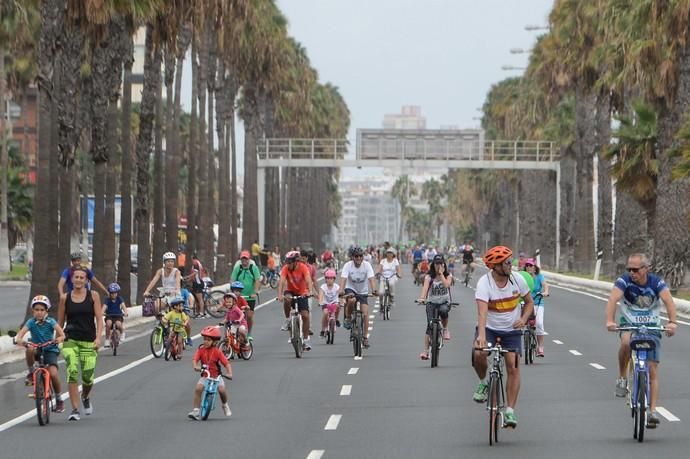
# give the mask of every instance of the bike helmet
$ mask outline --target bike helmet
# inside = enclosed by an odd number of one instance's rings
[[[43,304],[46,308],[48,311],[51,307],[51,303],[48,297],[44,295],[37,295],[32,299],[31,304],[32,309],[34,305],[39,304]]]
[[[175,254],[171,252],[165,252],[162,257],[163,261],[170,260],[176,260],[176,258],[177,258]]]
[[[335,270],[331,269],[329,269],[325,271],[324,276],[326,278],[336,278],[336,274]]]
[[[354,247],[351,251],[351,258],[353,258],[359,256],[363,256],[364,254],[364,252],[362,248],[360,247]]]
[[[484,255],[483,259],[487,267],[492,268],[496,265],[501,263],[511,258],[513,254],[512,250],[507,247],[503,246],[496,246],[489,249]]]
[[[232,290],[242,290],[245,288],[243,283],[239,281],[233,281],[230,286],[230,288],[226,291],[229,292]]]
[[[121,291],[121,287],[116,283],[110,283],[108,287],[108,292],[111,293],[118,293]]]
[[[300,256],[300,252],[296,251],[291,251],[286,254],[285,259],[286,263],[287,263],[298,260]]]
[[[169,300],[169,305],[172,307],[174,307],[178,305],[179,304],[184,304],[185,300],[180,296],[176,296]]]
[[[73,252],[74,253],[71,253],[70,258],[72,261],[83,258],[80,252]]]
[[[234,292],[233,293],[229,287],[224,293],[224,297],[232,297],[233,299],[237,299],[237,295]]]
[[[221,334],[219,328],[215,326],[207,326],[202,329],[201,333],[202,337],[206,337],[210,338],[214,340],[218,340],[221,338]]]
[[[389,248],[384,252],[387,254],[389,253],[394,255],[395,256],[396,254],[396,250],[391,247]]]

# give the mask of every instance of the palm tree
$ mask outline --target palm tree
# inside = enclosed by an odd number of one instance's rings
[[[400,242],[404,240],[403,230],[406,226],[407,220],[411,215],[412,208],[409,205],[409,199],[416,194],[416,189],[413,184],[412,184],[408,175],[402,175],[396,179],[391,192],[393,197],[398,200],[400,211],[399,233],[398,240]]]

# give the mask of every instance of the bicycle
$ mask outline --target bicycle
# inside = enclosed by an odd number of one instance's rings
[[[165,340],[165,353],[164,357],[166,361],[173,360],[181,360],[184,348],[184,341],[185,341],[183,333],[179,331],[173,331],[168,334],[167,340]],[[181,324],[169,324],[172,325],[176,325],[181,326]]]
[[[221,373],[215,378],[211,378],[208,366],[202,364],[201,371],[202,377],[206,378],[204,384],[204,389],[201,396],[200,415],[202,420],[207,420],[211,412],[215,407],[215,402],[218,390],[218,386],[222,377],[230,382],[233,379]]]
[[[220,343],[220,351],[229,359],[233,359],[236,355],[245,360],[250,360],[253,355],[253,343],[247,339],[243,344],[241,341],[237,324],[233,324],[230,326],[222,322],[218,325],[224,327],[226,334],[225,338]]]
[[[430,338],[431,342],[430,349],[431,347],[431,368],[437,367],[440,351],[444,344],[443,333],[443,325],[439,313],[439,307],[447,303],[450,308],[458,306],[460,303],[450,302],[437,304],[426,301],[422,301],[416,300],[416,303],[421,304],[425,306],[429,304],[433,305],[432,318],[430,322],[431,332]]]
[[[536,357],[538,344],[536,334],[536,318],[534,312],[529,318],[527,323],[523,329],[524,360],[526,365],[533,364]],[[535,304],[544,297],[541,292],[534,295],[534,302]]]
[[[497,338],[494,346],[489,345],[485,348],[475,348],[475,350],[489,353],[488,357],[490,361],[488,392],[486,409],[489,414],[489,444],[490,446],[498,442],[498,431],[499,427],[504,427],[505,411],[505,387],[503,381],[503,377],[505,366],[505,355],[511,351],[502,348],[500,338]]]
[[[53,398],[57,404],[57,399],[60,395],[55,393],[52,382],[50,373],[44,359],[44,348],[56,343],[52,340],[47,342],[39,344],[28,342],[22,343],[25,348],[34,350],[37,355],[32,368],[33,388],[33,393],[28,396],[33,398],[35,403],[38,422],[41,427],[50,423],[50,411],[55,411],[55,406]],[[17,332],[11,331],[7,334],[13,338],[13,343],[16,344],[15,336]]]
[[[291,302],[291,309],[289,321],[288,332],[290,336],[290,342],[294,349],[296,358],[301,358],[304,350],[304,339],[302,333],[303,320],[298,308],[298,300],[304,298],[309,298],[313,295],[303,295],[299,296],[285,295]]]
[[[110,346],[112,347],[113,356],[117,356],[117,352],[120,341],[120,333],[117,327],[117,320],[111,320]]]
[[[352,316],[350,331],[350,340],[353,344],[354,358],[362,358],[362,346],[364,335],[364,320],[365,318],[361,309],[361,304],[357,297],[360,296],[353,293],[349,293],[341,295],[346,301],[351,298],[355,298],[354,310],[352,312],[353,318]],[[374,295],[370,293],[362,296],[373,297]]]
[[[628,391],[628,404],[631,408],[631,415],[633,419],[633,438],[643,443],[646,424],[646,416],[649,408],[650,392],[650,370],[647,364],[648,353],[656,348],[655,336],[648,332],[655,331],[664,332],[666,328],[661,326],[642,325],[628,325],[616,327],[614,331],[621,332],[628,331],[632,332],[630,340],[632,366],[629,364],[629,371],[632,377],[628,379],[628,385],[632,380],[632,386]]]
[[[392,297],[390,293],[390,280],[393,276],[397,276],[397,273],[392,276],[388,277],[382,275],[384,282],[384,292],[381,298],[380,310],[383,320],[390,320],[390,313],[392,301]]]
[[[165,344],[168,338],[169,331],[168,326],[162,323],[163,314],[160,313],[156,314],[157,323],[152,331],[150,335],[150,348],[151,352],[155,358],[159,358],[164,355],[165,348]]]
[[[220,319],[224,317],[227,311],[223,304],[224,291],[220,290],[211,290],[214,285],[213,281],[208,277],[204,277],[202,280],[204,285],[202,292],[204,310],[212,317],[216,319]]]
[[[271,288],[276,289],[279,281],[280,276],[279,275],[277,269],[272,271],[267,268],[260,274],[260,280],[261,284],[265,286],[269,285]]]
[[[334,344],[334,339],[337,326],[336,325],[337,322],[336,317],[339,305],[335,303],[331,304],[324,305],[328,312],[328,324],[325,335],[327,344]]]
[[[466,265],[465,272],[464,280],[463,282],[465,287],[468,287],[471,279],[471,263],[467,263],[463,262],[463,265]]]

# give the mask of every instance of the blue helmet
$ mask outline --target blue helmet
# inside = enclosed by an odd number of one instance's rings
[[[184,298],[183,298],[180,296],[176,296],[169,300],[169,304],[172,308],[173,307],[179,304],[184,304],[185,302]]]
[[[122,290],[121,289],[118,283],[110,283],[108,287],[108,292],[111,293],[118,293]]]
[[[242,290],[245,288],[243,283],[239,281],[235,281],[231,283],[230,288],[232,290],[237,289]]]

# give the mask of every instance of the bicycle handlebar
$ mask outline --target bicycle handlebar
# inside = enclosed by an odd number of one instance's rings
[[[35,343],[27,341],[20,344],[16,342],[16,338],[13,337],[13,344],[23,347],[28,348],[38,349],[46,347],[53,345],[58,344],[55,340],[51,340],[43,343]]]
[[[363,294],[349,293],[339,293],[338,297],[347,298],[345,299],[356,297],[354,296],[359,296],[374,297],[379,296],[372,293]]]
[[[667,331],[668,329],[663,326],[658,326],[636,325],[627,325],[625,326],[619,326],[612,330],[610,330],[614,332],[619,331],[639,331],[643,329],[643,328],[649,331]]]
[[[195,371],[199,371],[201,373],[201,377],[204,377],[210,379],[217,379],[221,377],[231,382],[232,378],[233,377],[225,375],[221,372],[220,371],[218,377],[214,378],[211,378],[209,370],[207,365],[202,365],[200,369],[195,369]]]
[[[506,354],[514,351],[504,349],[499,345],[495,346],[489,346],[484,348],[480,348],[474,347],[473,349],[477,351],[488,352],[498,352],[501,354]]]
[[[460,303],[454,302],[433,303],[427,300],[420,301],[419,299],[415,300],[414,301],[414,302],[421,305],[434,304],[442,305],[443,304],[447,304],[451,307],[456,307],[460,305]]]

